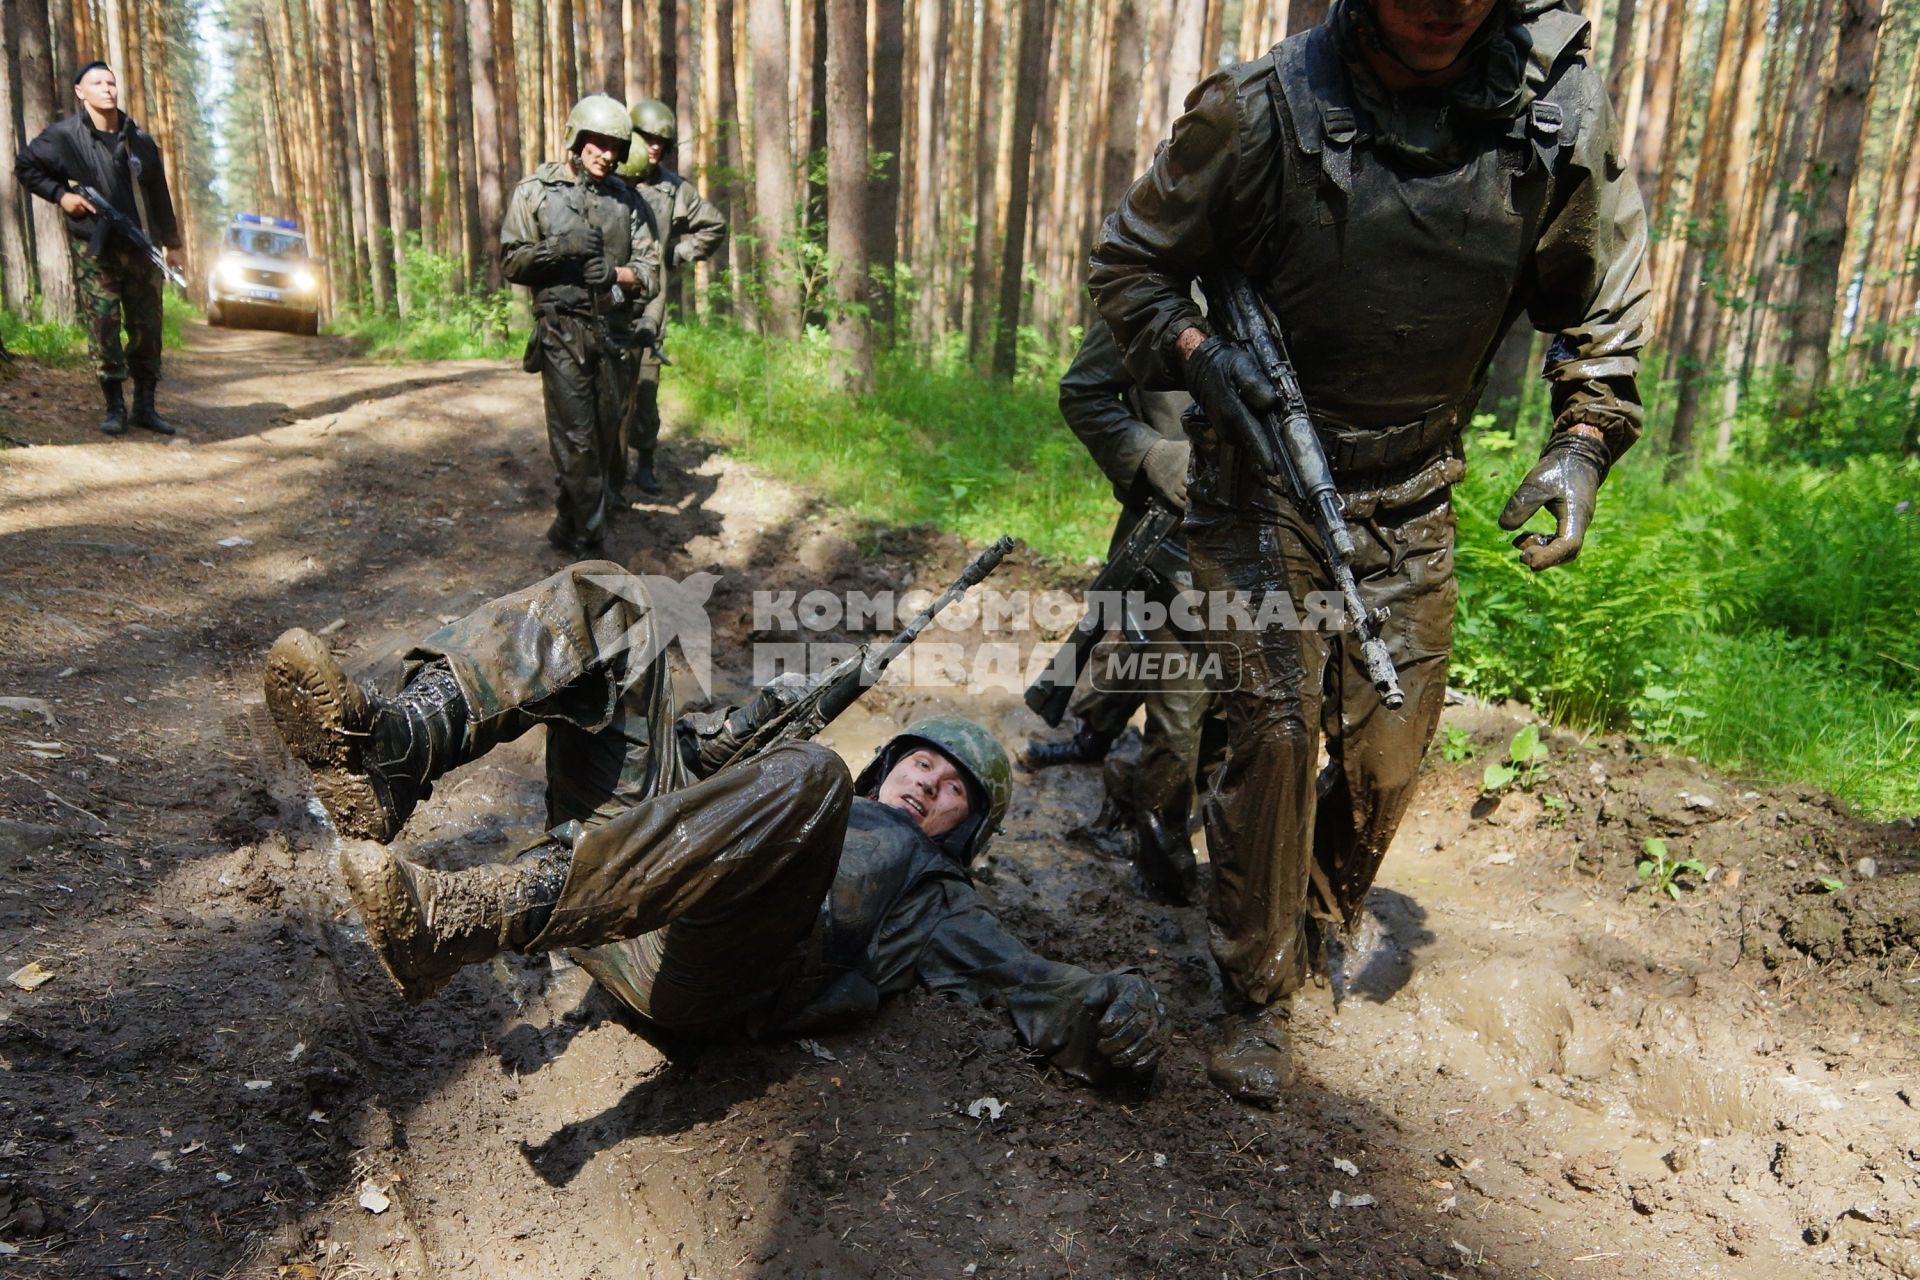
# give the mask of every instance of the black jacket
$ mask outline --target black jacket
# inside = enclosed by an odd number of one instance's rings
[[[102,144],[83,110],[56,121],[29,143],[16,157],[15,174],[21,185],[36,196],[57,204],[72,180],[93,186],[131,220],[142,221],[134,190],[136,172],[145,207],[145,229],[154,243],[167,248],[181,248],[180,234],[159,148],[153,137],[122,111],[120,129],[112,147]],[[91,215],[67,216],[68,233],[76,240],[89,241],[94,236],[98,219]]]

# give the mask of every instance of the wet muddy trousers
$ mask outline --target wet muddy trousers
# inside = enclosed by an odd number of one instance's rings
[[[610,562],[585,562],[488,604],[431,636],[408,655],[414,666],[442,660],[466,695],[471,711],[466,744],[449,768],[544,723],[548,728],[549,819],[575,850],[566,884],[530,951],[572,948],[584,967],[626,1003],[663,1026],[696,1032],[723,1029],[772,1000],[820,911],[840,859],[853,787],[843,762],[823,746],[794,743],[701,779],[679,744],[680,724],[660,654],[664,637],[678,625],[679,602],[651,597],[643,582]]]
[[[1366,676],[1356,646],[1329,631],[1236,626],[1229,610],[1207,637],[1224,655],[1215,704],[1226,722],[1227,758],[1202,806],[1214,878],[1210,917],[1212,950],[1231,987],[1256,1006],[1284,998],[1302,984],[1308,971],[1309,915],[1344,920],[1359,910],[1414,791],[1418,769],[1442,711],[1457,585],[1452,576],[1455,515],[1443,492],[1408,513],[1385,513],[1352,525],[1357,548],[1353,566],[1366,605],[1391,610],[1382,631],[1407,700],[1398,711],[1386,709]],[[1196,584],[1204,593],[1247,592],[1256,618],[1262,597],[1288,591],[1300,616],[1307,619],[1306,593],[1329,590],[1312,529],[1287,506],[1271,524],[1240,518],[1216,508],[1197,510],[1186,525]],[[1315,774],[1323,735],[1330,762]]]
[[[531,355],[541,374],[548,439],[556,476],[557,538],[589,548],[605,540],[611,507],[620,489],[616,479],[623,461],[618,441],[625,361],[611,354],[599,325],[590,318],[555,312],[538,319]]]

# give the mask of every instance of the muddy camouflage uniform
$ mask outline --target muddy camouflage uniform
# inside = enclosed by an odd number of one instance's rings
[[[1214,954],[1234,988],[1258,1006],[1287,997],[1306,974],[1310,913],[1348,919],[1360,906],[1413,792],[1418,766],[1442,706],[1455,598],[1451,486],[1464,472],[1460,439],[1501,336],[1521,316],[1552,336],[1545,366],[1558,433],[1579,422],[1600,427],[1615,458],[1637,437],[1642,416],[1634,379],[1648,327],[1644,211],[1621,161],[1602,80],[1583,58],[1589,23],[1556,3],[1517,0],[1488,19],[1466,75],[1445,89],[1391,95],[1364,68],[1352,0],[1339,0],[1324,24],[1201,84],[1151,167],[1108,220],[1093,255],[1090,287],[1136,374],[1150,385],[1179,385],[1184,369],[1174,342],[1189,326],[1210,332],[1187,290],[1215,262],[1242,268],[1277,316],[1344,496],[1358,549],[1354,569],[1365,601],[1392,611],[1382,631],[1407,698],[1400,711],[1383,707],[1352,648],[1326,633],[1225,631],[1213,637],[1239,654],[1239,688],[1223,695],[1230,756],[1204,810],[1216,888],[1211,909]],[[1310,520],[1245,466],[1229,444],[1204,430],[1196,440],[1186,531],[1199,588],[1301,594],[1329,587]],[[1323,733],[1331,763],[1315,780]]]
[[[539,724],[547,725],[548,820],[574,851],[566,883],[529,951],[565,948],[614,995],[659,1026],[692,1036],[795,1035],[871,1015],[881,998],[919,984],[978,1002],[999,994],[1025,1043],[1080,1079],[1098,1079],[1104,1070],[1095,1046],[1097,1021],[1128,976],[1096,973],[1038,956],[1006,931],[978,897],[963,862],[899,811],[857,795],[844,763],[815,743],[787,744],[729,768],[723,763],[777,701],[764,692],[746,707],[683,717],[675,705],[664,660],[638,661],[663,647],[643,584],[612,562],[586,562],[489,604],[433,635],[407,655],[411,671],[444,661],[470,709],[467,737],[452,767]]]
[[[1143,391],[1127,369],[1109,327],[1097,316],[1089,323],[1082,345],[1060,383],[1059,402],[1064,419],[1106,475],[1122,508],[1109,544],[1114,555],[1143,515],[1152,492],[1143,467],[1147,452],[1161,440],[1185,441],[1180,415],[1192,401],[1184,391]],[[1085,727],[1103,741],[1120,736],[1136,708],[1146,708],[1141,754],[1126,797],[1109,796],[1139,824],[1153,823],[1158,830],[1140,832],[1140,838],[1176,842],[1185,849],[1203,725],[1210,698],[1202,682],[1196,677],[1164,679],[1136,692],[1087,688],[1075,697],[1072,710]],[[1154,582],[1148,594],[1163,605],[1192,582],[1184,538],[1177,532],[1165,542],[1151,565]],[[1159,650],[1196,639],[1165,623],[1146,632],[1146,639]],[[1109,767],[1109,784],[1120,781]]]
[[[647,172],[627,179],[641,199],[645,201],[661,234],[660,255],[664,279],[683,268],[712,257],[726,237],[725,216],[677,172],[657,164]],[[637,379],[632,384],[638,403],[634,406],[627,448],[649,460],[657,447],[661,422],[658,403],[661,368],[659,352],[664,346],[667,327],[667,299],[664,288],[649,300],[636,322],[643,339],[636,345]],[[645,144],[636,136],[633,146],[641,151]]]
[[[638,283],[620,290],[646,300],[658,290],[661,278],[656,238],[649,213],[617,177],[595,183],[570,162],[548,162],[515,186],[502,223],[502,262],[508,280],[532,288],[536,324],[527,349],[525,368],[542,374],[549,443],[556,471],[558,513],[551,536],[555,543],[588,550],[603,543],[613,504],[621,490],[619,430],[621,350],[630,325],[609,289],[589,287],[586,276],[588,254],[575,251],[581,231],[597,230],[602,254],[612,265],[632,268]]]

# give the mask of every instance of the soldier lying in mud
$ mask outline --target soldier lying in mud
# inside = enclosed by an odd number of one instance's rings
[[[690,1038],[779,1037],[850,1023],[916,983],[975,1002],[1001,997],[1024,1043],[1065,1072],[1086,1082],[1151,1072],[1166,1041],[1166,1016],[1154,988],[1136,972],[1095,973],[1037,955],[1010,934],[978,897],[966,869],[992,839],[1007,809],[1011,775],[1004,749],[982,726],[952,716],[920,721],[885,744],[855,780],[835,753],[813,742],[789,742],[729,766],[735,748],[798,692],[776,681],[738,708],[681,716],[671,693],[656,616],[641,583],[610,562],[585,562],[479,608],[409,651],[403,689],[387,698],[346,677],[322,640],[295,628],[274,642],[266,670],[266,699],[289,749],[313,771],[317,794],[343,836],[342,875],[380,961],[411,1002],[431,997],[463,967],[506,952],[568,950],[595,979],[654,1026]],[[545,723],[549,836],[508,862],[448,873],[426,869],[387,847],[436,778]]]

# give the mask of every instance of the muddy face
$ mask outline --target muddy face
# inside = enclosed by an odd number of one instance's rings
[[[934,750],[920,749],[903,758],[888,774],[876,794],[876,799],[913,817],[928,837],[936,838],[951,831],[968,817],[970,806],[965,777],[949,759]]]
[[[582,134],[576,155],[579,167],[596,181],[604,178],[611,170],[619,158],[619,152],[611,140],[594,134]]]
[[[1425,75],[1436,75],[1451,69],[1470,39],[1492,12],[1499,0],[1374,0],[1375,17],[1382,43],[1408,70]]]

